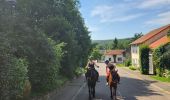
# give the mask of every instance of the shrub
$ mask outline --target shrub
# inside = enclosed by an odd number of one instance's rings
[[[146,45],[141,45],[140,48],[140,70],[142,74],[148,74],[149,72],[149,47]]]
[[[28,64],[26,60],[24,59],[16,58],[11,55],[5,55],[7,56],[2,56],[0,57],[2,62],[1,61],[2,66],[0,68],[0,100],[14,100],[23,99],[24,97],[24,88],[25,84],[28,79],[27,75],[28,69],[27,71]]]
[[[163,76],[170,79],[170,70],[166,69],[165,68],[165,73],[164,71]]]
[[[164,66],[164,59],[163,61],[164,58],[162,56],[165,51],[165,48],[162,46],[159,47],[153,51],[153,64],[155,68],[153,69],[156,69],[155,72],[158,76],[163,76]]]
[[[77,77],[85,73],[85,69],[81,67],[77,67],[75,71],[75,74]]]
[[[126,67],[131,66],[131,59],[126,59],[124,64],[126,65],[124,66],[128,66]]]

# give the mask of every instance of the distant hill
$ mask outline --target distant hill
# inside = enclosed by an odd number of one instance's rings
[[[92,43],[97,43],[101,49],[104,48],[111,48],[111,47],[113,43],[113,40],[115,39],[110,39],[108,40],[92,40]],[[118,49],[124,49],[128,48],[130,43],[132,42],[132,38],[126,38],[122,39],[118,39],[118,43],[119,47]]]

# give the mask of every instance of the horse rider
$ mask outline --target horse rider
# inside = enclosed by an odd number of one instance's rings
[[[108,60],[105,61],[106,67],[106,81],[107,81],[106,85],[108,85],[109,77],[111,71],[115,71],[116,66],[108,62],[110,61]],[[120,80],[120,77],[118,77],[118,84]],[[118,74],[118,76],[119,76],[119,75]]]
[[[97,80],[99,83],[98,77],[99,79],[99,74],[97,70],[95,69],[95,65],[98,69],[100,67],[98,66],[97,66],[95,62],[92,62],[94,61],[90,58],[88,62],[86,67],[88,71],[89,69],[90,71],[90,69],[95,71],[97,76]],[[87,80],[87,75],[86,78]]]

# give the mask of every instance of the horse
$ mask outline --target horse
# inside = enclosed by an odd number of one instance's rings
[[[96,69],[88,69],[86,73],[86,76],[88,88],[89,96],[89,100],[92,100],[90,99],[95,98],[95,89],[97,78],[97,74],[95,70]]]
[[[117,85],[120,79],[119,74],[118,75],[117,71],[112,71],[114,70],[110,71],[109,77],[109,81],[108,81],[110,89],[111,97],[110,95],[111,99],[116,100],[117,99],[116,96],[117,89]],[[113,97],[114,97],[114,98],[113,99]]]

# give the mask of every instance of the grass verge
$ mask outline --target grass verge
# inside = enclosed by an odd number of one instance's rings
[[[155,76],[150,76],[154,79],[162,82],[170,82],[170,78],[163,77]]]
[[[125,67],[125,65],[123,64],[116,64],[116,66],[121,67]]]
[[[137,70],[137,68],[133,66],[129,66],[129,69],[133,70]]]

